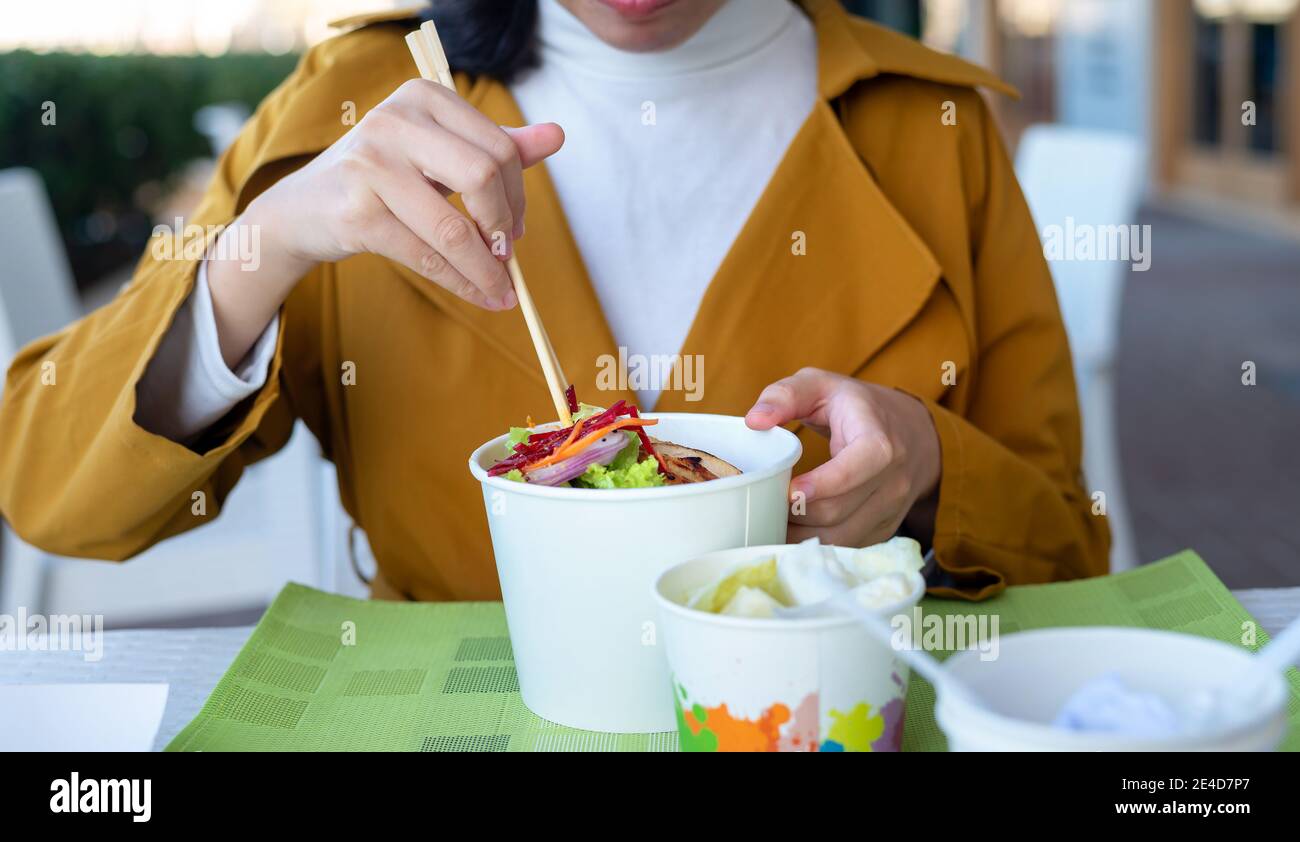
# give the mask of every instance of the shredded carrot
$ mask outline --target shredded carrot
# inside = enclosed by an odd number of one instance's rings
[[[588,434],[571,444],[567,443],[556,452],[562,459],[575,455],[610,433],[614,431],[628,427],[640,427],[653,425],[658,423],[657,419],[647,419],[626,417],[619,419],[613,423]]]
[[[559,447],[548,456],[527,467],[529,471],[552,464],[562,458],[560,454],[563,450],[574,442],[578,437],[583,422],[579,421],[574,423],[568,437]]]
[[[571,432],[569,438],[549,456],[524,468],[526,473],[568,458],[586,449],[600,439],[612,432],[628,427],[639,427],[650,426],[658,423],[658,419],[649,419],[624,417],[617,420],[613,423],[591,432],[575,441],[576,432]],[[581,427],[581,423],[573,425],[575,431]]]

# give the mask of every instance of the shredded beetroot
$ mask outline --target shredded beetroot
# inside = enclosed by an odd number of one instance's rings
[[[673,479],[673,475],[669,472],[663,458],[658,454],[643,427],[637,427],[636,432],[640,440],[642,449],[649,455],[654,457],[658,465],[660,473],[669,479]],[[640,417],[637,409],[634,406],[629,408],[629,413],[631,417],[636,418]]]
[[[488,472],[488,476],[498,476],[514,469],[523,470],[534,463],[548,457],[567,440],[572,430],[571,426],[559,429],[531,434],[527,440],[516,444],[511,455],[493,465]],[[637,417],[635,407],[629,407],[624,400],[619,400],[608,409],[581,422],[579,437],[609,424],[621,416]],[[643,445],[649,440],[642,435]]]
[[[515,469],[526,470],[529,466],[550,456],[569,439],[574,429],[570,427],[530,434],[526,441],[516,444],[511,455],[492,466],[488,472],[488,476],[498,476]],[[620,399],[606,410],[579,423],[580,430],[576,438],[609,425],[622,416],[640,418],[637,408]],[[655,449],[644,428],[639,426],[634,429],[640,441],[642,453],[655,458],[660,472],[667,478],[673,478],[662,457]],[[575,413],[580,410],[574,385],[570,385],[564,393],[570,412]]]

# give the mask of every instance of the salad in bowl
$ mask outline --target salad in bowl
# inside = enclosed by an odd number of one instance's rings
[[[641,418],[637,408],[621,399],[606,409],[578,402],[573,385],[565,393],[573,423],[565,427],[557,423],[510,428],[503,455],[487,472],[489,476],[538,485],[601,489],[643,488],[701,482],[742,473],[739,469],[711,453],[651,437],[646,430],[658,424],[658,419]]]

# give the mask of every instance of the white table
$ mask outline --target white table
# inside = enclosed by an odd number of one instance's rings
[[[195,716],[252,631],[251,627],[166,630],[122,630],[105,632],[102,660],[87,663],[80,652],[0,652],[0,684],[75,683],[81,682],[166,683],[170,685],[167,705],[154,746],[159,751]],[[1300,587],[1234,591],[1234,595],[1268,633],[1273,634],[1300,615]]]

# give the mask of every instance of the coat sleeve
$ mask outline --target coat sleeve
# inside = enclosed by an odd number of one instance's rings
[[[264,152],[269,133],[306,76],[305,62],[266,100],[219,163],[215,177],[186,228],[191,232],[180,249],[155,236],[129,284],[112,302],[56,334],[35,341],[20,351],[9,369],[0,408],[0,511],[21,538],[47,551],[72,556],[122,560],[163,539],[214,519],[247,464],[284,446],[295,418],[282,391],[281,366],[288,332],[308,333],[314,326],[298,323],[289,328],[283,316],[265,386],[238,406],[193,450],[142,428],[135,420],[136,385],[192,287],[206,243],[216,239],[207,227],[227,224],[238,214],[242,188]]]
[[[980,599],[994,594],[1006,586],[1100,575],[1108,570],[1109,532],[1105,516],[1093,513],[1093,502],[1083,488],[1081,468],[1081,428],[1070,352],[1050,273],[1029,211],[991,116],[982,112],[983,190],[973,205],[970,221],[974,283],[975,356],[968,400],[960,412],[928,401],[941,444],[943,465],[933,543],[940,576],[932,594]]]

